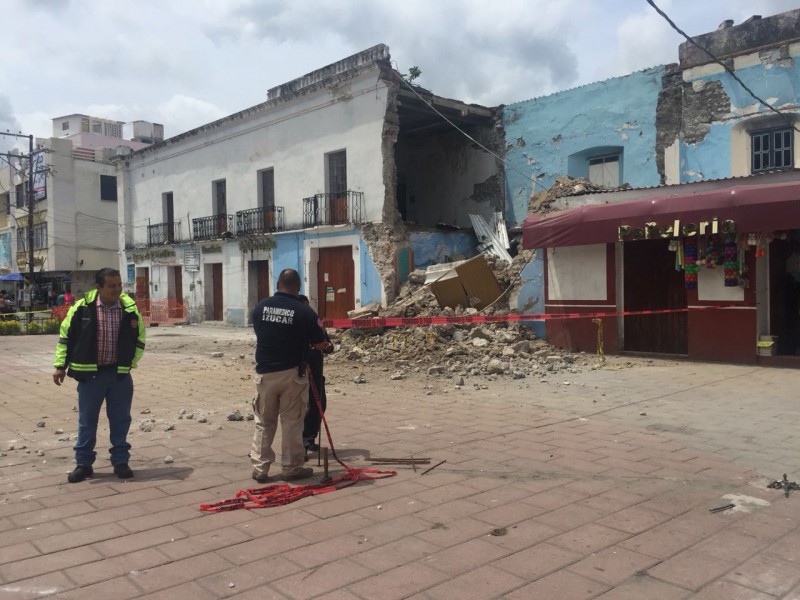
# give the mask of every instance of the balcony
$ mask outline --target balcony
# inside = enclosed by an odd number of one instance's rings
[[[240,236],[245,235],[268,233],[285,230],[284,221],[283,207],[270,206],[238,211],[235,216],[236,218],[236,234]]]
[[[152,225],[147,225],[148,241],[148,246],[154,246],[168,244],[174,244],[183,241],[181,222],[169,222]]]
[[[233,215],[223,214],[218,214],[210,216],[192,219],[192,225],[193,239],[197,241],[202,240],[206,240],[219,239],[223,237],[228,237],[232,236]]]
[[[362,218],[363,192],[348,191],[339,193],[321,193],[303,199],[303,227],[308,228],[323,225],[337,225],[353,223],[360,223]]]

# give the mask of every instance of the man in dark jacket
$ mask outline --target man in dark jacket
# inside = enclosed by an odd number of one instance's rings
[[[136,367],[145,347],[145,328],[134,300],[122,292],[121,275],[117,269],[105,268],[96,273],[96,287],[72,305],[61,325],[54,366],[53,381],[60,386],[67,374],[78,381],[78,438],[74,447],[77,466],[68,476],[69,483],[76,483],[92,476],[95,457],[96,432],[101,408],[104,400],[109,421],[111,446],[110,451],[114,472],[120,479],[134,476],[129,466],[130,446],[126,438],[130,427],[133,386],[130,370]]]
[[[252,401],[255,418],[255,432],[250,456],[253,468],[252,478],[261,483],[267,482],[270,465],[276,460],[272,445],[280,417],[282,435],[281,466],[281,478],[285,481],[307,478],[313,474],[313,470],[302,466],[305,460],[302,434],[307,404],[309,383],[305,372],[304,355],[309,344],[322,351],[326,343],[324,333],[313,310],[298,300],[301,284],[298,272],[292,269],[286,269],[279,274],[277,294],[260,302],[253,311],[252,320],[257,340],[256,353],[256,394]]]

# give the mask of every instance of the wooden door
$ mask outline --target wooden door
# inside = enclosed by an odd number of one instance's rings
[[[145,267],[141,267],[136,269],[136,277],[135,300],[139,309],[143,316],[150,317],[149,288],[150,290],[149,279],[149,268]]]
[[[223,271],[221,263],[212,264],[212,272],[213,286],[212,290],[213,306],[213,320],[218,321],[223,321]]]
[[[261,260],[257,261],[253,261],[256,269],[257,287],[257,298],[256,302],[258,302],[269,297],[270,296],[269,275],[269,261],[265,260]]]
[[[172,275],[174,283],[174,298],[169,299],[169,309],[170,317],[175,318],[183,318],[183,301],[182,278],[182,266],[174,266],[172,269]]]
[[[319,249],[318,275],[317,279],[318,301],[318,315],[323,319],[347,318],[347,312],[354,309],[355,292],[354,264],[351,245],[341,247],[325,248]]]
[[[668,240],[648,240],[624,243],[624,311],[680,309],[687,307],[686,294],[683,272],[675,270],[675,253],[668,251]],[[629,351],[670,354],[688,354],[688,318],[686,312],[628,316],[624,316],[624,350]]]

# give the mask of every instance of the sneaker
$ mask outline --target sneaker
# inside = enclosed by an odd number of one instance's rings
[[[122,479],[133,478],[133,472],[127,463],[121,463],[123,464],[114,465],[114,472],[117,477]]]
[[[93,476],[93,470],[92,466],[86,465],[77,465],[75,469],[68,474],[68,483],[76,483],[82,481],[87,478]]]
[[[284,481],[290,481],[308,478],[313,475],[313,469],[306,467],[300,467],[292,471],[286,472],[281,474],[280,478]]]
[[[270,481],[270,479],[267,473],[258,473],[255,469],[252,473],[252,479],[259,483],[266,483]]]

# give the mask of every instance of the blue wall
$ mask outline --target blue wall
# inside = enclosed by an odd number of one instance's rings
[[[509,226],[520,226],[526,216],[532,189],[531,177],[538,181],[537,191],[549,188],[557,176],[568,175],[578,176],[587,174],[586,160],[593,156],[601,156],[616,148],[623,149],[620,183],[628,183],[634,187],[658,185],[660,180],[655,160],[656,133],[655,122],[658,95],[661,89],[664,67],[659,66],[623,77],[611,79],[551,95],[505,106],[503,116],[506,138],[506,196],[507,200],[506,221]],[[577,153],[585,153],[576,160]]]
[[[303,247],[306,239],[328,239],[358,234],[358,230],[349,229],[322,235],[302,231],[276,235],[274,238],[276,242],[276,247],[272,249],[272,264],[274,279],[271,289],[277,289],[277,276],[283,269],[290,268],[295,269],[299,272],[302,280],[306,277],[305,265],[303,261]],[[356,279],[360,286],[360,297],[362,305],[381,301],[382,285],[380,276],[370,255],[365,241],[359,236],[359,249],[361,264],[361,273],[355,273]],[[309,290],[304,289],[304,294]]]
[[[424,269],[430,265],[453,261],[453,256],[460,255],[467,258],[477,255],[477,239],[473,232],[449,231],[412,231],[409,238],[412,249],[415,269]]]
[[[761,104],[755,113],[750,109],[758,103],[729,73],[724,72],[695,78],[688,81],[719,81],[731,102],[730,113],[725,115],[725,120],[711,123],[711,129],[704,139],[694,144],[681,143],[681,183],[731,177],[731,141],[732,131],[735,126],[761,116],[773,116],[777,119],[771,124],[765,124],[765,128],[786,126],[786,122]],[[772,105],[787,113],[796,112],[800,95],[800,61],[794,60],[768,66],[761,64],[737,69],[736,74],[756,95],[766,100],[776,99]],[[748,106],[747,116],[730,117]]]

